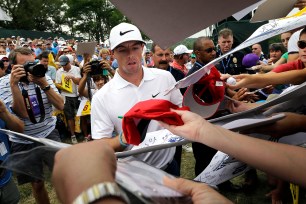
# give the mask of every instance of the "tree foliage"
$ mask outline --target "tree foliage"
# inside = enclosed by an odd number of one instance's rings
[[[88,36],[90,39],[99,41],[105,39],[109,33],[111,28],[121,22],[128,20],[107,0],[0,0],[0,7],[12,18],[12,22],[6,21],[7,22],[0,21],[0,27],[11,29],[18,29],[42,31],[48,31],[56,33],[64,33],[63,26],[67,26],[70,30],[65,34]]]
[[[61,32],[62,30],[60,25],[64,24],[65,22],[62,17],[64,15],[65,9],[64,4],[65,0],[2,0],[0,2],[0,6],[8,15],[12,17],[12,22],[2,22],[1,26],[5,28],[14,29],[20,29],[42,31]]]
[[[109,36],[104,36],[109,33],[111,28],[121,22],[127,19],[107,0],[67,0],[68,9],[65,15],[68,19],[67,21],[71,23],[69,26],[72,30],[72,35],[78,32],[83,33],[87,33],[90,39],[95,39],[96,41],[103,40]]]

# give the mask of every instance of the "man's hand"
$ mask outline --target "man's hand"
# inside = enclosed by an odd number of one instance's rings
[[[0,99],[0,118],[3,119],[3,116],[9,113],[8,112],[8,111],[6,107],[2,101]]]
[[[66,81],[71,79],[72,81],[75,77],[72,75],[66,75],[64,79]]]
[[[192,200],[192,202],[196,204],[200,203],[211,204],[227,204],[232,203],[232,202],[214,190],[210,187],[203,183],[199,183],[192,181],[186,179],[180,178],[171,179],[167,177],[164,177],[164,185],[181,193],[188,196],[191,196]]]
[[[86,75],[91,71],[91,67],[90,63],[85,63],[82,69],[83,76],[84,75],[88,76]]]
[[[241,101],[254,102],[260,98],[254,93],[250,92],[249,92],[247,88],[242,88],[240,89],[236,92],[232,98],[238,101]]]
[[[13,65],[11,73],[10,82],[11,86],[17,85],[21,78],[27,75],[26,74],[26,73],[24,69],[23,65],[20,65],[16,64],[18,65]]]
[[[46,77],[37,77],[29,73],[28,74],[28,79],[29,81],[34,83],[41,87],[42,88],[43,88],[49,85],[46,79]]]
[[[79,194],[93,185],[99,183],[108,181],[113,183],[115,178],[116,164],[116,159],[113,150],[106,143],[101,140],[97,140],[92,142],[74,145],[70,147],[62,149],[56,153],[54,162],[54,166],[52,176],[52,181],[59,199],[63,203],[71,203]]]

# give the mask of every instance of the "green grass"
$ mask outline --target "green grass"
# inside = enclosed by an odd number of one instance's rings
[[[267,183],[266,174],[257,170],[259,181],[256,188],[251,192],[247,193],[243,192],[219,192],[231,200],[235,203],[240,204],[270,204],[272,200],[264,195],[271,190]],[[194,165],[195,161],[192,153],[187,153],[183,150],[182,156],[181,173],[181,177],[189,179],[195,178],[194,171]],[[21,197],[20,204],[35,204],[35,201],[32,195],[32,192],[30,184],[26,185],[18,186],[20,193]],[[58,204],[59,202],[56,196],[55,190],[53,188],[49,178],[45,181],[47,191],[48,191],[51,204]],[[240,185],[243,183],[244,179],[243,175],[230,180],[235,184]],[[306,203],[305,191],[300,189],[300,196],[299,203],[301,204]],[[290,195],[289,198],[282,204],[293,203]]]

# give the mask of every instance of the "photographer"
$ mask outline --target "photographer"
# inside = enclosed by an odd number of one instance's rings
[[[78,89],[79,94],[84,97],[88,99],[91,98],[98,90],[102,88],[104,84],[108,82],[108,77],[104,75],[100,74],[96,75],[92,75],[92,67],[90,63],[86,63],[82,69],[82,77],[79,84]],[[90,119],[89,116],[91,115],[83,115],[85,116],[81,116],[81,128],[85,138],[85,141],[89,141],[91,140],[91,136],[88,132],[87,123]],[[90,90],[89,88],[88,90],[88,79],[89,80],[89,84]],[[89,98],[89,94],[90,94],[90,97]],[[89,93],[89,89],[90,91],[90,93]]]
[[[52,116],[52,105],[56,107],[57,109],[62,110],[64,106],[63,100],[60,96],[53,82],[49,76],[44,76],[45,70],[42,71],[42,65],[38,66],[34,62],[34,57],[31,50],[27,48],[18,48],[10,53],[9,58],[12,65],[12,71],[10,75],[7,75],[1,78],[0,85],[0,99],[6,104],[11,104],[11,108],[16,115],[24,122],[24,133],[35,137],[53,139],[51,140],[60,141],[59,133],[55,128],[56,118]],[[43,181],[23,174],[17,174],[18,185],[28,183],[32,183],[33,194],[37,203],[49,203],[48,195]],[[37,144],[11,136],[9,137],[12,142],[12,153],[30,150],[38,146]],[[43,171],[43,163],[39,163],[37,167],[38,172]],[[30,111],[26,108],[25,101],[28,101],[31,105]],[[34,117],[35,123],[33,123],[31,115]],[[40,100],[43,103],[39,103]]]

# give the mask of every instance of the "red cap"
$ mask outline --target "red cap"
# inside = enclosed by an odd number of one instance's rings
[[[183,105],[190,107],[191,111],[201,115],[202,117],[207,118],[213,116],[218,109],[219,106],[224,97],[225,91],[225,87],[224,83],[220,78],[220,74],[218,70],[214,67],[212,67],[209,73],[205,74],[198,82],[194,84],[189,86],[184,95],[183,101]]]
[[[2,60],[9,60],[8,57],[5,56],[0,59]]]
[[[151,119],[158,120],[171,125],[182,125],[184,124],[180,117],[177,113],[170,111],[170,108],[174,109],[183,110],[189,110],[189,107],[182,107],[180,108],[176,105],[167,100],[155,99],[149,99],[151,100],[142,101],[136,104],[125,114],[122,122],[122,126],[123,132],[128,144],[138,145],[142,142],[145,137],[148,125]]]

